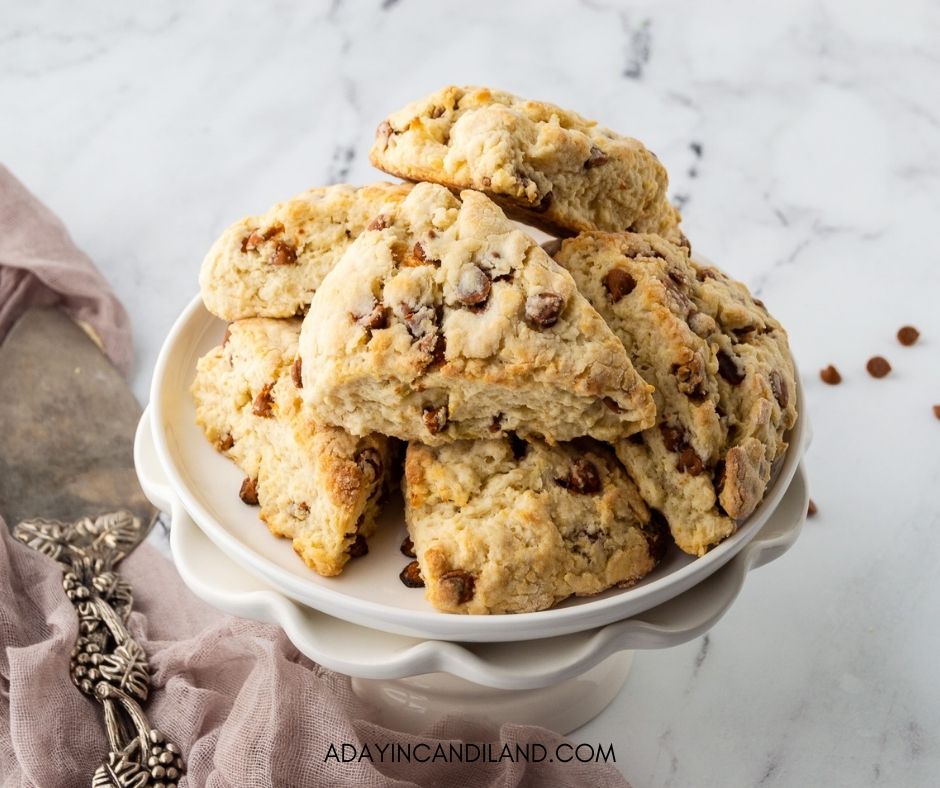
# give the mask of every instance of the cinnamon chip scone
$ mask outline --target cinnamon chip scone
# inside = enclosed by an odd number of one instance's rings
[[[647,507],[609,448],[589,439],[552,446],[538,440],[527,443],[515,438],[457,442],[437,447],[408,444],[405,478],[406,521],[429,601],[439,610],[471,614],[525,612],[545,609],[572,595],[593,595],[615,586],[629,586],[653,571],[670,542],[665,522]]]
[[[211,247],[202,265],[199,281],[203,300],[210,312],[227,321],[251,317],[292,317],[303,313],[323,278],[353,241],[376,215],[399,203],[408,193],[411,185],[378,183],[362,187],[339,185],[311,189],[289,200],[275,205],[263,215],[247,217],[231,225]]]
[[[296,356],[300,320],[246,319],[229,325],[224,343],[199,360],[192,390],[196,405],[197,421],[215,447],[235,461],[247,475],[239,493],[245,503],[260,505],[260,516],[272,533],[292,539],[294,550],[322,576],[338,575],[348,560],[367,551],[366,539],[375,531],[380,499],[388,484],[392,448],[388,439],[379,435],[353,436],[339,428],[318,426],[303,413],[299,387],[301,376]]]
[[[495,204],[480,192],[464,191],[459,200],[442,186],[422,183],[392,211],[376,218],[325,278],[314,297],[301,333],[300,355],[303,360],[303,395],[316,419],[360,435],[375,432],[434,445],[462,438],[494,438],[509,431],[561,441],[585,435],[608,440],[652,426],[655,416],[651,390],[633,368],[620,341],[580,293],[570,275],[510,221]]]
[[[752,514],[766,490],[773,462],[787,449],[784,435],[797,421],[795,373],[785,331],[745,286],[713,268],[690,262],[686,251],[654,235],[593,233],[563,241],[554,258],[571,272],[580,290],[599,311],[624,344],[639,373],[655,387],[658,426],[615,443],[617,454],[637,483],[646,502],[666,515],[677,545],[687,552],[700,555],[735,531],[736,522]]]
[[[616,133],[580,116],[551,104],[528,100],[488,88],[450,86],[399,110],[380,124],[369,156],[375,167],[408,180],[437,182],[455,190],[472,189],[483,191],[499,203],[509,215],[558,236],[590,230],[652,232],[680,241],[679,212],[666,200],[667,172],[657,158],[637,140]]]

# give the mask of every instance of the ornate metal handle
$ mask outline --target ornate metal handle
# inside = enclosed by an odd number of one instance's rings
[[[147,532],[140,520],[128,512],[123,511],[69,523],[39,519],[22,521],[12,530],[15,538],[64,565],[63,588],[79,615],[79,636],[71,655],[70,671],[73,683],[84,693],[96,699],[102,706],[110,748],[107,759],[94,773],[91,788],[175,788],[185,769],[180,750],[158,730],[151,727],[141,707],[149,695],[150,668],[144,650],[131,636],[126,627],[133,601],[131,587],[115,572],[115,566],[138,545]]]

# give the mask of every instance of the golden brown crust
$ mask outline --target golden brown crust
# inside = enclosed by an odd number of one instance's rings
[[[303,395],[317,419],[359,434],[375,432],[432,444],[467,438],[488,438],[511,432],[540,435],[550,440],[567,440],[586,434],[608,440],[652,424],[654,411],[650,390],[632,367],[622,345],[578,291],[569,275],[483,195],[469,190],[458,199],[440,186],[417,184],[395,212],[378,217],[372,229],[364,232],[323,282],[304,322],[300,345],[303,373]]]
[[[571,595],[591,595],[615,586],[629,586],[648,574],[661,559],[666,546],[662,530],[609,448],[590,440],[548,446],[537,439],[528,443],[506,439],[458,442],[438,447],[409,444],[405,466],[406,519],[429,601],[439,610],[470,614],[520,612],[544,609]]]
[[[666,201],[667,173],[656,157],[635,139],[620,136],[575,113],[547,103],[528,100],[487,88],[449,86],[400,110],[379,125],[370,158],[374,166],[408,180],[437,183],[457,191],[470,188],[483,192],[499,203],[508,215],[559,236],[592,230],[653,232],[678,240],[679,213]]]
[[[357,438],[338,428],[318,426],[303,413],[299,390],[291,372],[295,360],[300,321],[257,318],[232,323],[226,343],[200,359],[192,391],[196,402],[198,423],[217,447],[226,446],[224,453],[238,463],[252,483],[262,519],[274,534],[292,539],[294,549],[310,567],[326,577],[338,574],[362,540],[375,530],[379,499],[388,485],[392,450],[389,440],[376,434]],[[264,392],[263,409],[255,406]]]
[[[784,330],[743,286],[715,269],[689,261],[688,251],[654,235],[589,233],[563,241],[554,258],[571,271],[579,288],[623,342],[640,373],[655,387],[658,425],[636,438],[617,441],[617,453],[637,482],[647,502],[665,514],[678,546],[691,553],[700,555],[735,531],[737,521],[751,514],[764,495],[773,462],[786,450],[785,433],[797,421],[795,372]]]
[[[200,283],[203,300],[210,312],[227,321],[253,317],[296,317],[305,312],[317,287],[342,254],[376,215],[401,202],[411,189],[409,184],[380,183],[357,187],[343,184],[312,189],[274,206],[262,215],[243,218],[228,227],[210,249],[201,267]]]

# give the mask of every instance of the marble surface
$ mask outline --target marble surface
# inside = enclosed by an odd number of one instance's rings
[[[940,210],[940,7],[926,2],[655,3],[565,2],[469,3],[398,0],[320,3],[56,3],[44,1],[6,6],[0,28],[0,159],[64,219],[81,247],[95,259],[133,314],[137,353],[133,389],[144,403],[158,347],[175,316],[196,291],[197,266],[211,241],[230,221],[314,184],[376,179],[364,155],[382,114],[447,82],[488,84],[566,105],[645,141],[671,170],[671,195],[683,208],[686,231],[696,247],[750,285],[788,328],[803,375],[816,436],[808,463],[819,513],[787,557],[753,574],[737,604],[707,637],[670,651],[640,654],[624,694],[574,738],[615,743],[619,767],[635,786],[913,786],[934,784],[940,767],[940,622],[940,424],[930,410],[940,399],[940,257],[933,233]],[[864,362],[875,353],[886,355],[895,370],[882,381],[867,376]],[[912,349],[899,346],[893,335],[904,322],[918,326],[924,337]],[[844,375],[841,387],[823,386],[816,371],[833,362]]]

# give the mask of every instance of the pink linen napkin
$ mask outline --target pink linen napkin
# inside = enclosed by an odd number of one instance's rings
[[[130,368],[132,357],[130,322],[126,311],[88,257],[76,247],[61,221],[29,192],[4,166],[0,163],[0,342],[27,307],[58,305],[93,336],[119,370],[126,374]]]
[[[144,543],[120,567],[134,588],[135,606],[128,627],[147,652],[153,672],[152,693],[146,709],[151,722],[182,747],[188,773],[180,785],[240,788],[299,786],[589,786],[596,788],[628,785],[611,765],[539,762],[379,762],[378,748],[456,742],[495,742],[491,751],[499,754],[503,745],[542,745],[549,754],[566,739],[545,729],[508,724],[493,732],[454,716],[416,737],[370,723],[370,710],[353,694],[349,678],[321,668],[300,654],[277,627],[221,615],[192,596],[172,566],[152,547]],[[107,740],[97,704],[71,685],[68,659],[79,630],[75,610],[62,591],[60,565],[13,540],[0,519],[0,785],[53,788],[90,785],[92,772],[106,758]],[[124,371],[131,365],[131,347],[128,316],[87,256],[75,248],[62,224],[0,165],[0,341],[22,310],[34,304],[58,304],[77,320],[89,325],[114,363]],[[367,743],[374,758],[341,763],[329,757],[331,745],[340,752],[344,743],[360,754]]]

